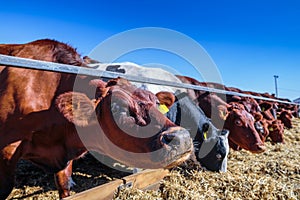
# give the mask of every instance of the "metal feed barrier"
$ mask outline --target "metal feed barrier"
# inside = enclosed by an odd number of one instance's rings
[[[67,73],[90,76],[108,78],[114,78],[121,77],[133,82],[147,83],[152,84],[159,85],[163,85],[173,87],[189,89],[200,90],[204,91],[217,93],[221,94],[234,95],[244,97],[251,97],[251,98],[263,100],[275,102],[296,105],[300,105],[293,102],[289,102],[280,100],[246,94],[236,92],[228,91],[212,88],[201,86],[194,85],[183,83],[178,83],[157,79],[127,75],[115,72],[112,72],[95,69],[63,64],[49,62],[9,56],[0,54],[0,64],[17,67],[23,68],[27,68],[41,70],[50,71]]]

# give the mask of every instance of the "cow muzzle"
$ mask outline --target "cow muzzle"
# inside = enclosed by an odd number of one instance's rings
[[[261,153],[265,151],[266,150],[266,146],[262,143],[258,143],[254,144],[252,149],[251,150],[252,153]]]
[[[192,140],[188,131],[187,130],[180,127],[171,127],[166,130],[166,131],[162,132],[160,137],[160,141],[167,155],[167,162],[169,163],[166,168],[171,168],[180,164],[188,159],[193,151],[193,145]]]

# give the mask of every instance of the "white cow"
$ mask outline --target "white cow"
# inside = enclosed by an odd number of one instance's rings
[[[140,77],[144,77],[158,79],[172,82],[181,83],[183,82],[173,74],[165,70],[160,68],[156,68],[144,67],[131,62],[125,62],[123,63],[103,63],[89,64],[90,67],[101,70],[106,71],[118,72],[119,73],[131,75]],[[140,88],[143,88],[148,90],[155,94],[161,91],[165,91],[175,93],[176,91],[183,92],[187,92],[187,90],[185,89],[166,86],[160,85],[149,84],[139,83],[132,83],[135,85]]]

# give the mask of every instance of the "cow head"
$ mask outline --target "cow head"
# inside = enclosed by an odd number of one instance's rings
[[[176,95],[176,102],[169,108],[169,112],[166,114],[169,119],[176,124],[188,129],[193,139],[194,146],[196,159],[200,162],[201,166],[205,167],[207,170],[214,171],[226,171],[227,165],[227,156],[229,152],[228,139],[229,130],[220,130],[215,127],[210,120],[206,117],[204,113],[199,106],[198,106],[190,99],[186,93],[181,93]],[[172,93],[166,92],[160,92],[156,94],[161,104],[169,105],[171,101],[174,102],[175,97]]]
[[[261,113],[263,114],[264,118],[266,118],[268,120],[273,120],[277,118],[276,113],[276,107],[277,107],[275,103],[269,102],[263,102],[259,104],[261,108]]]
[[[100,80],[91,81],[91,85],[96,86],[96,99],[92,101],[79,95],[73,92],[71,96],[67,93],[60,96],[57,101],[57,106],[66,119],[79,126],[76,130],[86,130],[86,126],[92,127],[79,136],[86,140],[85,145],[90,146],[86,149],[101,152],[127,165],[143,168],[149,168],[172,167],[186,160],[190,155],[193,149],[191,139],[187,130],[177,126],[165,117],[157,108],[158,101],[155,95],[148,91],[138,89],[129,83],[126,79],[114,79],[106,83]],[[69,104],[63,103],[61,99],[69,99]]]
[[[283,123],[279,120],[274,120],[269,126],[269,135],[272,141],[276,143],[284,143],[284,127]]]
[[[292,105],[292,106],[291,110],[294,117],[299,118],[300,116],[300,109],[299,105]]]
[[[253,116],[255,120],[254,126],[258,133],[262,141],[265,142],[265,141],[269,134],[269,130],[268,128],[269,124],[264,118],[263,120],[263,116],[262,114],[257,112],[258,113],[254,113]]]
[[[230,131],[229,138],[232,142],[244,149],[248,150],[254,153],[259,153],[265,151],[265,146],[261,140],[259,135],[256,130],[254,124],[254,120],[253,116],[246,111],[243,105],[238,103],[232,102],[226,106],[222,105],[218,106],[220,118],[226,121],[225,122],[224,127]]]
[[[261,110],[261,109],[258,103],[255,99],[248,97],[242,97],[236,96],[232,96],[231,98],[231,102],[237,102],[243,104],[247,112],[251,113],[251,114],[256,112],[260,112]]]
[[[292,128],[293,127],[292,124],[292,120],[293,116],[290,110],[282,110],[279,114],[278,119],[279,119],[283,122],[284,126],[288,128]]]

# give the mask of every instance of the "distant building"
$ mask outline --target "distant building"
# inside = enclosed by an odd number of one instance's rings
[[[296,99],[292,102],[299,103],[300,105],[300,97]]]

